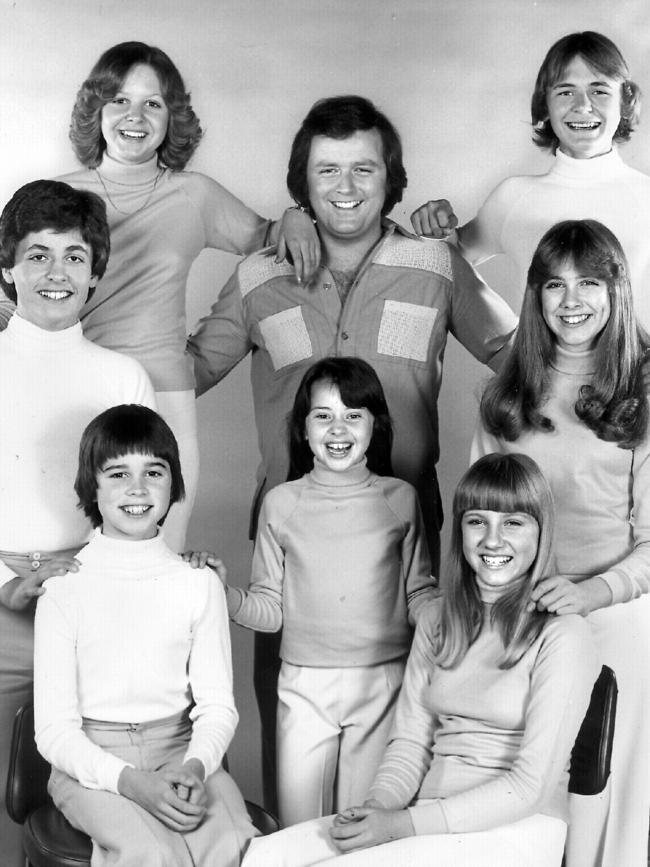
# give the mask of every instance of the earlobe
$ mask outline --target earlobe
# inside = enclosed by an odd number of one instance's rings
[[[5,282],[12,284],[14,283],[13,276],[11,272],[11,269],[6,268],[2,268],[2,275]]]

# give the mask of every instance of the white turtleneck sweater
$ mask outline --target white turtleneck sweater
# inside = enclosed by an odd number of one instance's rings
[[[527,431],[512,443],[486,433],[479,420],[472,447],[471,461],[487,453],[525,453],[537,462],[551,486],[556,510],[556,526],[554,544],[557,572],[574,580],[598,575],[607,582],[612,594],[612,604],[628,601],[650,590],[650,436],[633,450],[619,448],[615,443],[603,441],[576,416],[574,409],[581,385],[591,381],[593,374],[593,352],[571,353],[557,347],[556,360],[550,372],[549,395],[543,406],[543,413],[553,421],[553,432]]]
[[[194,701],[192,712],[193,732],[185,759],[199,758],[208,776],[217,769],[233,736],[238,719],[233,700],[230,637],[223,588],[211,569],[193,569],[166,546],[162,534],[151,540],[133,542],[107,538],[98,530],[78,556],[82,564],[79,572],[49,579],[46,592],[39,600],[36,615],[34,696],[36,739],[39,750],[50,763],[77,779],[83,786],[117,792],[117,780],[126,763],[91,742],[81,729],[82,717],[124,723],[140,723],[180,713]]]
[[[594,219],[606,225],[619,239],[628,260],[637,316],[646,329],[650,328],[650,177],[626,165],[615,148],[608,153],[591,159],[574,159],[559,151],[550,170],[544,175],[510,177],[501,182],[489,196],[472,222],[471,229],[463,240],[463,252],[472,263],[477,264],[499,253],[504,253],[516,263],[519,276],[518,288],[523,298],[528,269],[535,249],[543,234],[555,223],[568,219]]]
[[[261,510],[253,560],[251,582],[247,591],[231,587],[227,590],[229,613],[238,624],[262,631],[276,631],[283,625],[281,658],[295,665],[323,667],[346,667],[374,665],[397,659],[408,652],[412,638],[409,623],[414,624],[425,604],[435,593],[416,490],[403,480],[371,474],[364,462],[344,473],[332,472],[316,459],[313,470],[298,480],[278,485],[266,495]]]
[[[42,329],[15,314],[0,336],[0,390],[4,408],[0,418],[0,549],[20,553],[63,550],[80,546],[87,540],[91,530],[91,525],[78,507],[73,485],[77,470],[79,442],[85,426],[99,413],[111,406],[124,403],[137,403],[155,407],[151,384],[143,369],[132,359],[96,346],[83,337],[80,323],[56,333]],[[0,584],[15,577],[0,561]]]
[[[240,255],[251,253],[264,246],[270,224],[211,178],[195,172],[160,170],[156,155],[142,165],[122,165],[105,154],[98,170],[83,168],[57,179],[77,188],[90,190],[106,201],[111,237],[111,253],[107,269],[92,299],[85,305],[81,319],[85,335],[95,343],[127,354],[139,360],[150,376],[157,392],[194,389],[193,363],[185,353],[186,335],[186,285],[191,265],[204,248],[213,248]]]

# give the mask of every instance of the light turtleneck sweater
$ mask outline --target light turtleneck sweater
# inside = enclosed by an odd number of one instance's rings
[[[185,307],[187,278],[192,264],[204,248],[213,248],[240,255],[251,253],[263,247],[271,223],[256,214],[215,181],[201,174],[160,168],[155,157],[141,165],[123,165],[105,154],[98,170],[82,168],[59,179],[75,187],[90,190],[105,200],[111,235],[111,253],[107,270],[91,300],[86,304],[81,317],[85,335],[94,342],[137,358],[149,374],[157,391],[187,390],[194,387],[192,363],[185,355],[186,332]]]
[[[166,546],[161,533],[154,539],[137,542],[107,538],[98,530],[78,556],[82,564],[79,573],[52,578],[38,604],[36,616],[34,701],[37,747],[49,762],[88,787],[116,792],[118,778],[126,763],[92,743],[81,730],[82,717],[122,723],[140,723],[177,714],[192,705],[193,731],[185,759],[200,758],[208,776],[217,769],[236,729],[237,717],[233,699],[230,641],[225,599],[221,584],[210,569],[193,569]]]
[[[91,526],[79,508],[73,486],[77,470],[79,444],[83,430],[93,418],[108,407],[123,403],[137,403],[154,407],[152,387],[143,369],[131,359],[96,346],[84,338],[79,324],[60,331],[45,330],[15,314],[0,337],[0,389],[5,407],[0,420],[0,549],[20,553],[63,550],[81,546],[88,538]],[[0,562],[0,584],[14,577]]]
[[[613,148],[609,153],[590,159],[575,159],[558,150],[549,172],[543,175],[514,176],[502,181],[489,196],[479,211],[464,239],[463,252],[475,265],[499,253],[504,253],[515,262],[519,275],[518,288],[523,298],[527,273],[534,251],[543,234],[553,225],[561,220],[590,218],[605,224],[618,238],[628,259],[637,316],[646,329],[650,329],[650,221],[650,177],[626,165],[622,160],[617,149]]]
[[[368,794],[390,809],[404,809],[416,799],[434,799],[432,803],[412,805],[409,810],[416,834],[456,833],[480,831],[515,822],[540,812],[567,821],[568,762],[571,750],[587,707],[599,666],[589,624],[577,615],[549,618],[540,635],[513,668],[499,669],[504,643],[487,615],[479,636],[456,668],[444,669],[436,665],[432,644],[438,627],[441,607],[436,603],[425,608],[417,628],[397,706],[392,734],[383,760]]]
[[[650,590],[650,438],[647,434],[644,441],[633,450],[619,448],[615,443],[603,441],[576,416],[574,408],[581,386],[591,381],[594,367],[593,352],[573,353],[557,348],[556,359],[550,371],[548,397],[542,407],[543,413],[553,422],[554,430],[548,433],[535,430],[526,431],[512,443],[488,434],[479,421],[472,448],[472,461],[489,452],[526,453],[537,462],[548,481],[553,492],[556,514],[554,545],[557,573],[578,581],[597,574],[609,585],[613,603],[625,602]]]
[[[409,621],[414,624],[423,606],[435,594],[417,497],[411,485],[395,478],[378,476],[361,464],[343,473],[330,470],[316,460],[312,471],[300,479],[277,486],[266,495],[260,515],[252,567],[251,582],[247,591],[229,586],[227,594],[229,613],[238,624],[269,633],[283,627],[281,658],[295,665],[322,667],[347,667],[377,665],[407,654],[412,636]]]

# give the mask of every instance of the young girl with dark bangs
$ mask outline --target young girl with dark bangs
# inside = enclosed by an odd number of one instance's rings
[[[306,867],[313,864],[347,867],[431,867],[457,867],[460,863],[490,867],[557,867],[561,864],[567,817],[568,762],[599,668],[589,628],[579,616],[556,618],[530,607],[532,591],[548,572],[553,532],[553,504],[548,485],[535,463],[524,455],[489,455],[474,464],[461,480],[454,497],[451,560],[441,599],[426,608],[419,620],[398,703],[392,733],[382,761],[362,806],[351,806],[336,816],[298,825],[252,843],[243,867]]]
[[[341,357],[321,359],[306,372],[299,387],[289,421],[290,480],[268,492],[260,514],[249,589],[226,587],[230,618],[246,627],[273,632],[283,627],[278,695],[278,768],[280,820],[286,825],[323,815],[361,798],[371,781],[385,746],[410,644],[413,625],[434,590],[416,493],[409,484],[391,477],[390,449],[393,432],[381,384],[374,370],[362,359]]]
[[[537,586],[532,601],[540,608],[558,614],[576,613],[588,618],[603,662],[615,671],[619,688],[611,780],[601,797],[570,796],[571,814],[567,848],[567,867],[613,867],[646,863],[650,798],[650,596],[650,447],[647,394],[643,371],[649,339],[636,322],[626,259],[618,239],[596,220],[564,221],[551,228],[540,241],[529,270],[520,323],[510,356],[486,389],[481,404],[481,421],[472,447],[475,456],[489,452],[524,452],[537,462],[549,481],[556,506],[555,571]]]

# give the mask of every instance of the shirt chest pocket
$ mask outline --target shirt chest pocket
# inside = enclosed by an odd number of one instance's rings
[[[259,322],[259,328],[267,351],[276,372],[295,363],[303,362],[313,357],[313,347],[300,305],[266,317]]]
[[[436,320],[438,312],[437,308],[399,301],[386,299],[384,303],[380,321],[377,339],[377,354],[386,356],[411,360],[419,362],[427,362]]]

